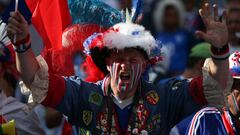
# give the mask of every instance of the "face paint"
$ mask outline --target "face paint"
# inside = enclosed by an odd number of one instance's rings
[[[140,79],[142,73],[143,67],[142,69],[142,64],[132,64],[129,72],[130,74],[129,82],[125,82],[121,80],[119,73],[119,71],[121,67],[120,68],[120,63],[113,63],[113,64],[110,71],[111,76],[114,80],[119,90],[124,91],[131,89],[137,84],[139,79]]]
[[[129,85],[125,83],[120,82],[118,86],[119,90],[121,90],[123,92],[127,90]]]
[[[116,81],[116,84],[118,84],[119,80],[119,75],[118,71],[120,67],[120,63],[113,63],[112,66],[110,73],[112,78]]]
[[[133,86],[137,83],[141,76],[142,72],[142,66],[144,65],[140,64],[134,64],[131,66],[132,72],[131,77],[132,75],[131,80],[131,87],[129,88],[133,88]]]

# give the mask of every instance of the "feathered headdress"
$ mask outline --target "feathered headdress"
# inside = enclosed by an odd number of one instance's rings
[[[84,51],[87,55],[86,61],[83,64],[86,70],[87,77],[86,80],[92,82],[100,80],[104,77],[104,74],[107,74],[106,66],[104,62],[105,53],[111,49],[115,48],[120,49],[131,47],[138,47],[145,51],[149,58],[149,62],[153,64],[160,59],[160,50],[151,34],[142,26],[135,24],[134,23],[140,12],[141,4],[142,0],[139,0],[137,8],[130,16],[127,10],[124,14],[118,11],[113,9],[106,5],[98,1],[92,2],[94,1],[76,1],[70,0],[69,5],[70,11],[72,18],[73,25],[66,29],[63,34],[62,40],[64,48],[70,48],[69,54],[75,52],[73,51],[84,49]],[[59,60],[62,57],[58,57],[54,61],[55,64]],[[65,69],[60,66],[61,70]],[[53,67],[54,71],[57,69]],[[62,51],[65,53],[68,51]],[[66,63],[61,65],[67,65]],[[86,41],[83,43],[84,39]]]

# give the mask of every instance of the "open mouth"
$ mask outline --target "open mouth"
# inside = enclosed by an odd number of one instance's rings
[[[121,81],[125,81],[123,82],[128,81],[129,81],[131,76],[130,77],[130,73],[126,72],[122,72],[121,74],[120,72],[120,77]]]

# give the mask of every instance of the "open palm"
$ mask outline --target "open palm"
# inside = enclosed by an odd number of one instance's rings
[[[226,22],[226,14],[225,12],[223,13],[222,22],[219,21],[218,14],[218,9],[216,5],[213,6],[213,9],[214,13],[212,14],[211,10],[208,3],[206,3],[203,8],[199,10],[199,12],[201,16],[206,27],[206,32],[198,31],[196,32],[197,36],[198,36],[206,41],[210,43],[214,46],[218,48],[220,48],[225,45],[228,41],[228,32]]]

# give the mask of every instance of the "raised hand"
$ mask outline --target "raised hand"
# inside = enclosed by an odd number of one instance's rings
[[[28,24],[24,17],[18,12],[12,12],[11,11],[10,16],[8,20],[8,25],[7,32],[8,36],[14,45],[14,35],[16,35],[16,41],[20,41],[26,38],[27,38],[29,31]]]
[[[211,9],[208,3],[205,3],[205,4],[202,9],[199,10],[200,15],[204,23],[206,28],[206,32],[205,33],[201,31],[196,31],[196,35],[201,38],[213,45],[214,47],[219,48],[227,44],[228,40],[228,31],[226,23],[226,12],[223,12],[222,21],[220,21],[218,14],[218,8],[216,4],[213,5],[213,15]]]

